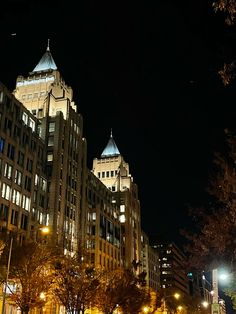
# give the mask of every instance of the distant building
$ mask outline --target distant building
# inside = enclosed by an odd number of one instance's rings
[[[179,292],[183,294],[189,295],[189,284],[187,274],[185,268],[186,257],[179,247],[174,243],[158,243],[151,246],[159,252],[160,277],[160,281],[161,289],[171,289]]]
[[[146,273],[146,281],[147,285],[151,290],[156,292],[160,290],[160,278],[159,259],[159,255],[157,251],[150,246],[148,236],[144,233],[146,232],[142,231],[141,242],[141,271]]]

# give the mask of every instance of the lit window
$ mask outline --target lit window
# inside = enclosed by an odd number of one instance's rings
[[[124,213],[123,215],[120,215],[120,222],[123,223],[126,221]]]
[[[42,191],[46,191],[46,180],[43,178],[41,178],[41,187]]]
[[[53,161],[53,152],[52,154],[51,152],[47,154],[47,161]]]
[[[21,198],[21,193],[18,191],[14,189],[13,192],[12,198],[12,202],[19,206],[20,206]]]
[[[10,164],[6,163],[5,166],[4,172],[4,176],[9,179],[13,178],[12,177],[13,168]]]
[[[29,126],[32,130],[34,133],[35,129],[35,121],[31,118],[29,118]]]
[[[125,205],[120,205],[120,212],[125,212]]]
[[[15,183],[20,186],[21,186],[22,182],[22,172],[21,172],[18,170],[16,170],[15,173]]]
[[[49,125],[49,132],[54,132],[55,130],[55,122],[50,122]]]
[[[93,212],[92,215],[92,220],[95,221],[96,219],[96,212]]]
[[[8,200],[10,200],[11,191],[11,187],[8,185],[4,183],[2,185],[2,197]]]
[[[23,121],[27,126],[28,122],[28,116],[26,112],[23,112],[22,115],[22,119]]]
[[[35,184],[34,182],[35,186],[37,186],[39,181],[39,177],[36,173],[35,176]]]
[[[30,211],[30,198],[25,195],[23,195],[22,198],[22,208],[23,208],[28,211]]]
[[[53,136],[49,136],[48,139],[48,146],[53,146],[54,142],[54,137]]]

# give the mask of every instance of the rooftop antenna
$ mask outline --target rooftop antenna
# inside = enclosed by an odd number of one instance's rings
[[[50,43],[50,39],[48,39],[47,51],[50,51],[49,45]]]
[[[111,127],[111,132],[110,137],[114,137],[112,135],[112,129]]]

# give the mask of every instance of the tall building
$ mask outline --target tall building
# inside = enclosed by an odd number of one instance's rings
[[[39,136],[44,141],[46,157],[44,164],[48,180],[47,191],[47,203],[46,205],[49,219],[48,224],[51,229],[50,237],[54,244],[63,247],[64,253],[74,254],[78,250],[79,244],[83,237],[84,233],[84,220],[85,192],[86,154],[86,142],[83,138],[83,120],[81,115],[77,112],[77,108],[73,101],[73,91],[64,81],[54,61],[48,46],[46,51],[32,72],[29,73],[28,77],[18,76],[14,93],[15,97],[39,120],[38,129]]]
[[[180,249],[175,243],[162,243],[160,244],[154,244],[153,247],[159,252],[160,274],[160,284],[162,289],[169,289],[173,291],[177,291],[185,295],[189,295],[189,280],[185,268],[185,264],[186,258],[184,254]]]
[[[156,292],[160,290],[160,277],[159,260],[159,256],[158,251],[152,248],[149,243],[149,238],[146,233],[142,230],[141,241],[141,271],[146,273],[146,278],[145,276],[146,283],[149,289],[152,291]]]
[[[39,125],[39,121],[11,94],[3,84],[0,84],[0,185],[0,230],[6,229],[11,232],[18,231],[18,241],[21,242],[30,238],[37,239],[39,226],[49,224],[49,214],[47,206],[47,185],[48,183],[44,165],[45,155],[44,142],[39,136],[37,132]]]
[[[100,179],[107,188],[113,192],[114,199],[119,207],[119,217],[121,225],[121,242],[122,258],[125,267],[129,267],[134,262],[139,262],[141,258],[141,227],[140,204],[138,196],[138,190],[137,186],[133,181],[133,179],[129,171],[129,164],[125,162],[124,158],[120,153],[111,132],[108,142],[101,155],[100,158],[93,158],[93,168],[92,170],[96,177]]]
[[[44,226],[48,226],[50,230],[48,241],[60,248],[64,253],[72,256],[78,251],[85,248],[90,262],[93,266],[109,269],[114,269],[119,266],[130,267],[137,266],[137,272],[146,271],[148,286],[154,290],[158,289],[157,253],[149,246],[147,234],[142,237],[140,207],[137,184],[135,184],[129,170],[129,165],[120,153],[111,133],[109,140],[99,159],[94,158],[92,171],[87,168],[87,143],[83,135],[83,119],[74,102],[72,88],[65,83],[58,69],[48,46],[39,62],[28,76],[18,76],[14,92],[10,93],[4,85],[0,83],[0,231],[16,232],[19,243],[29,239],[37,240],[40,236],[40,229]]]

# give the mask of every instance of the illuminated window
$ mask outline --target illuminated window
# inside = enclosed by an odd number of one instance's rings
[[[39,177],[36,173],[35,175],[35,179],[34,182],[35,186],[37,186],[39,182]]]
[[[48,146],[53,146],[54,142],[54,137],[53,136],[49,136],[48,139]]]
[[[22,115],[22,119],[23,121],[27,126],[28,122],[28,116],[26,112],[23,112]]]
[[[22,182],[22,172],[21,172],[18,170],[16,170],[15,173],[15,183],[20,186],[21,186]]]
[[[21,200],[21,193],[18,191],[14,189],[13,192],[12,198],[12,202],[19,206],[20,206]]]
[[[30,198],[25,195],[23,195],[22,198],[22,208],[23,208],[28,211],[30,211]]]
[[[35,121],[31,118],[29,118],[29,126],[32,130],[34,133],[35,129]]]
[[[2,197],[8,200],[10,200],[11,191],[11,187],[8,185],[4,183],[2,185]]]
[[[120,212],[125,212],[125,205],[120,205]]]
[[[41,182],[40,186],[43,192],[44,191],[45,193],[46,189],[46,185],[47,183],[45,179],[43,178],[41,178]]]
[[[124,213],[123,215],[120,215],[120,222],[123,223],[126,221]]]
[[[49,125],[49,131],[50,133],[55,131],[55,122],[50,122]]]
[[[9,179],[13,178],[12,177],[13,168],[10,164],[6,163],[5,165],[4,172],[4,176]]]
[[[47,161],[50,161],[48,162],[53,161],[53,153],[51,152],[50,151],[47,155]]]

